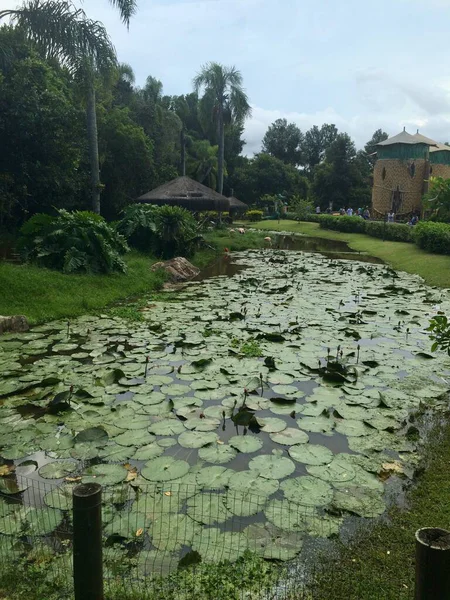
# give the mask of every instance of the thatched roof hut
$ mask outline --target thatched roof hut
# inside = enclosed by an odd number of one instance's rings
[[[230,203],[228,199],[224,196],[196,181],[186,176],[181,176],[139,197],[136,202],[159,205],[177,205],[192,211],[206,211],[213,210],[223,212],[229,211]]]
[[[230,205],[230,212],[238,212],[242,213],[247,211],[249,208],[249,206],[235,197],[233,196],[232,196],[228,198]]]

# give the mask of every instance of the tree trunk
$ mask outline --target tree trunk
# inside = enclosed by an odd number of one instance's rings
[[[185,135],[184,126],[181,130],[181,172],[182,176],[186,176],[186,146]]]
[[[224,170],[224,123],[223,106],[221,102],[219,105],[219,122],[218,126],[219,130],[219,145],[218,168],[218,175],[217,190],[221,195],[223,192]]]
[[[88,148],[90,167],[91,192],[92,204],[92,211],[100,215],[100,181],[99,164],[98,141],[96,106],[96,96],[93,78],[89,79],[87,93],[87,126]]]

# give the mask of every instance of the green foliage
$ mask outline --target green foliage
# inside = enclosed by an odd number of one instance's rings
[[[30,224],[25,224],[21,232],[20,246],[22,254],[26,260],[33,262],[40,266],[58,270],[67,273],[102,273],[125,272],[126,266],[121,256],[129,250],[124,238],[105,222],[103,218],[98,215],[87,212],[76,211],[72,213],[60,209],[58,216],[49,219],[44,215],[36,215]]]
[[[278,119],[270,126],[263,139],[262,151],[271,155],[287,164],[297,166],[302,164],[302,145],[304,141],[304,135],[295,123],[288,123],[286,119]]]
[[[306,197],[308,190],[308,182],[298,169],[266,153],[261,153],[251,159],[243,158],[230,180],[230,186],[234,188],[236,197],[243,198],[249,205],[257,204],[264,195],[276,195],[281,194],[287,198],[297,195]]]
[[[312,202],[303,198],[299,196],[294,196],[290,202],[289,211],[295,215],[295,218],[302,220],[314,214],[314,207]]]
[[[377,221],[367,221],[357,216],[350,217],[346,216],[319,215],[318,220],[321,228],[350,233],[365,233],[370,236],[386,240],[406,242],[413,242],[413,229],[409,226],[405,224],[388,223]]]
[[[427,222],[421,221],[414,228],[413,234],[415,242],[419,247],[429,252],[441,254],[450,254],[450,225],[448,224],[435,222]]]
[[[240,349],[240,353],[248,357],[259,357],[263,356],[263,352],[261,347],[255,339],[250,339],[241,345]]]
[[[413,242],[413,228],[406,224],[396,223],[389,223],[377,221],[365,221],[365,233],[370,236],[392,241]]]
[[[129,205],[124,212],[124,216],[117,226],[118,231],[128,239],[130,245],[142,251],[151,252],[158,256],[166,259],[181,256],[189,257],[201,246],[203,239],[199,232],[199,226],[190,212],[180,207],[167,205],[159,206],[140,204]]]
[[[431,177],[429,181],[429,191],[423,198],[423,211],[428,215],[430,220],[441,222],[450,222],[450,179],[446,179],[442,177]]]
[[[325,161],[315,168],[310,192],[315,201],[323,210],[331,204],[335,209],[348,206],[356,208],[367,206],[370,202],[370,187],[367,180],[363,177],[357,157],[355,145],[347,134],[339,134],[327,149],[325,155]]]
[[[261,220],[263,216],[263,211],[259,210],[250,210],[246,212],[246,217],[249,221],[256,222]]]
[[[321,228],[345,232],[358,233],[365,233],[365,222],[362,218],[355,216],[356,217],[341,216],[337,217],[329,215],[321,215],[319,219],[319,224]]]
[[[450,355],[450,324],[447,317],[444,315],[437,315],[430,320],[430,325],[427,330],[430,331],[430,338],[433,342],[432,349],[433,352],[439,349],[446,352]]]

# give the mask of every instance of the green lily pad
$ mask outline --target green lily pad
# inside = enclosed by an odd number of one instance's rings
[[[293,445],[288,449],[289,455],[298,462],[308,465],[313,465],[318,466],[327,464],[331,462],[333,458],[333,454],[326,446],[307,444]]]
[[[281,419],[268,417],[269,418],[257,418],[257,421],[260,426],[262,430],[268,433],[278,433],[283,431],[287,426],[286,422]]]
[[[165,436],[166,435],[176,435],[181,433],[185,431],[185,428],[182,422],[175,418],[173,419],[167,419],[154,423],[150,425],[149,430],[152,434]]]
[[[65,484],[60,487],[54,489],[48,493],[44,497],[44,501],[47,506],[61,510],[71,510],[72,506],[72,502],[73,490],[76,484]]]
[[[178,437],[178,444],[185,448],[196,448],[196,449],[215,443],[219,439],[217,434],[212,432],[185,431]]]
[[[333,492],[331,486],[325,481],[309,476],[304,476],[296,478],[291,478],[281,483],[281,488],[283,489],[285,497],[290,501],[303,506],[310,506],[312,507],[328,505],[333,497]]]
[[[222,533],[219,529],[213,528],[203,528],[193,537],[192,549],[200,554],[202,558],[202,562],[218,564],[225,561],[234,562],[238,560],[247,550],[248,544],[246,537],[243,533],[233,532],[228,532]]]
[[[200,489],[207,489],[214,490],[221,489],[227,486],[231,477],[234,475],[235,471],[219,466],[214,466],[210,467],[205,467],[199,470],[196,477],[197,483]]]
[[[250,470],[238,472],[230,479],[229,484],[230,489],[242,493],[252,492],[254,494],[262,496],[269,496],[276,492],[279,488],[279,481],[272,479],[268,479],[261,477],[258,471]]]
[[[249,468],[258,472],[261,477],[268,479],[282,479],[292,474],[295,469],[295,465],[291,460],[276,453],[269,455],[260,455],[252,459],[249,463]]]
[[[82,483],[98,483],[105,486],[115,485],[123,481],[127,475],[126,469],[120,465],[106,464],[98,464],[100,465],[95,465],[86,469],[82,477]]]
[[[329,464],[321,466],[307,466],[308,473],[313,476],[321,479],[327,482],[337,483],[350,482],[355,478],[355,470],[349,462],[342,458],[336,457]]]
[[[150,532],[151,540],[153,545],[160,550],[171,551],[179,550],[183,546],[190,546],[195,535],[201,531],[201,526],[188,515],[180,514],[174,515],[163,515],[154,521],[151,527]]]
[[[186,461],[181,460],[177,460],[170,456],[162,456],[147,462],[141,473],[144,478],[150,481],[161,482],[173,480],[181,477],[189,471],[190,467]]]
[[[303,544],[303,536],[299,533],[289,533],[280,529],[269,523],[259,523],[248,526],[244,531],[248,541],[249,550],[267,559],[285,561],[293,559],[301,551]]]
[[[253,453],[259,451],[263,446],[263,441],[258,437],[250,435],[246,435],[244,436],[233,436],[229,441],[230,446],[242,453]]]
[[[334,492],[333,503],[334,508],[346,511],[363,517],[372,518],[382,515],[385,511],[386,507],[381,494],[377,491],[357,486],[350,486],[344,489],[339,489]]]
[[[267,496],[263,496],[255,494],[250,491],[244,492],[235,492],[229,491],[226,497],[225,503],[229,511],[234,515],[241,517],[246,517],[255,515],[263,510],[267,502]]]
[[[58,479],[66,477],[77,469],[77,464],[72,461],[61,461],[59,462],[53,462],[41,467],[39,470],[39,475],[46,479]]]
[[[205,461],[209,463],[218,464],[225,464],[233,460],[237,455],[237,451],[232,447],[228,445],[213,445],[203,447],[199,449],[198,454],[200,459]]]
[[[90,443],[94,443],[98,445],[102,445],[104,443],[108,440],[108,434],[103,428],[99,427],[93,427],[84,430],[77,434],[75,438],[75,443],[83,443],[87,442]]]
[[[280,433],[274,433],[270,434],[270,438],[275,442],[279,444],[284,445],[290,446],[298,444],[306,444],[309,440],[309,436],[305,432],[295,428],[286,428]]]
[[[158,444],[152,443],[141,447],[137,449],[134,455],[132,456],[133,460],[146,461],[156,458],[162,455],[165,449]]]
[[[196,522],[206,525],[213,525],[219,523],[223,523],[232,516],[225,503],[226,497],[227,496],[214,494],[208,495],[198,494],[188,499],[187,504],[187,514]]]
[[[180,396],[188,394],[191,390],[189,386],[187,386],[180,384],[171,384],[169,385],[163,385],[161,388],[161,392],[167,396],[171,397],[174,396]]]

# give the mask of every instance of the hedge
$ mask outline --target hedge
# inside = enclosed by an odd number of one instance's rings
[[[320,227],[326,229],[330,229],[348,233],[364,233],[370,236],[392,241],[414,242],[412,228],[405,224],[388,223],[379,221],[367,221],[357,216],[352,217],[346,216],[341,216],[321,215],[319,221]]]
[[[450,225],[443,223],[426,221],[428,222],[419,222],[414,228],[413,234],[415,243],[421,248],[431,253],[446,254],[450,254]]]

